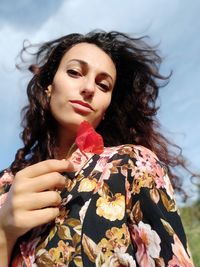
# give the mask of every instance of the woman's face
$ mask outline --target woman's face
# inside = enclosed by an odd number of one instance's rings
[[[102,50],[93,44],[85,43],[81,43],[74,46],[68,51],[66,52],[61,61],[52,83],[50,86],[51,92],[50,107],[52,114],[58,123],[58,128],[61,132],[66,130],[74,132],[83,120],[88,121],[95,129],[102,119],[111,101],[112,93],[116,78],[116,69],[114,64],[110,57]]]

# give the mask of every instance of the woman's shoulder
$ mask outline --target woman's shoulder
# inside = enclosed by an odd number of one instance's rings
[[[124,144],[122,145],[113,147],[109,147],[104,150],[105,155],[109,155],[110,159],[110,161],[120,160],[120,164],[125,166],[137,172],[142,173],[146,173],[146,175],[157,176],[161,177],[162,176],[166,175],[167,171],[167,167],[164,163],[159,160],[159,158],[154,152],[147,148],[143,146],[131,144]]]
[[[103,154],[112,154],[110,155],[117,154],[122,156],[126,156],[140,160],[145,159],[151,161],[159,161],[158,156],[151,150],[145,147],[140,145],[128,144],[124,144],[122,145],[110,147],[105,147]]]

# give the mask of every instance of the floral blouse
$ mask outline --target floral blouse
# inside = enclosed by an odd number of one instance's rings
[[[66,180],[65,189],[61,192],[62,202],[60,209],[60,214],[53,222],[33,229],[18,240],[13,251],[11,266],[38,266],[42,267],[51,266],[59,267],[63,266],[76,267],[102,266],[107,267],[123,266],[136,267],[193,267],[192,261],[187,251],[186,238],[177,209],[171,184],[167,175],[166,168],[151,151],[141,146],[127,145],[105,148],[103,153],[99,155],[89,153],[83,154],[77,149],[70,159],[80,168],[76,173],[64,173]],[[0,206],[2,206],[13,179],[12,174],[5,170],[0,179]]]

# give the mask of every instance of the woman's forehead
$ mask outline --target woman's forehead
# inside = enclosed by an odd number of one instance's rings
[[[64,63],[75,60],[80,61],[86,62],[89,66],[93,67],[102,71],[109,71],[112,76],[115,77],[116,75],[116,70],[115,65],[113,61],[108,54],[107,54],[100,48],[97,45],[89,43],[84,42],[82,43],[76,44],[67,51],[64,55],[61,61],[61,63],[65,62]]]

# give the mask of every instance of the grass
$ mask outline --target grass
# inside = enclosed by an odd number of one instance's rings
[[[185,231],[187,236],[190,249],[193,259],[195,266],[196,267],[200,267],[200,199],[192,205],[187,207],[184,207],[180,209],[181,213],[181,217],[184,225]]]

